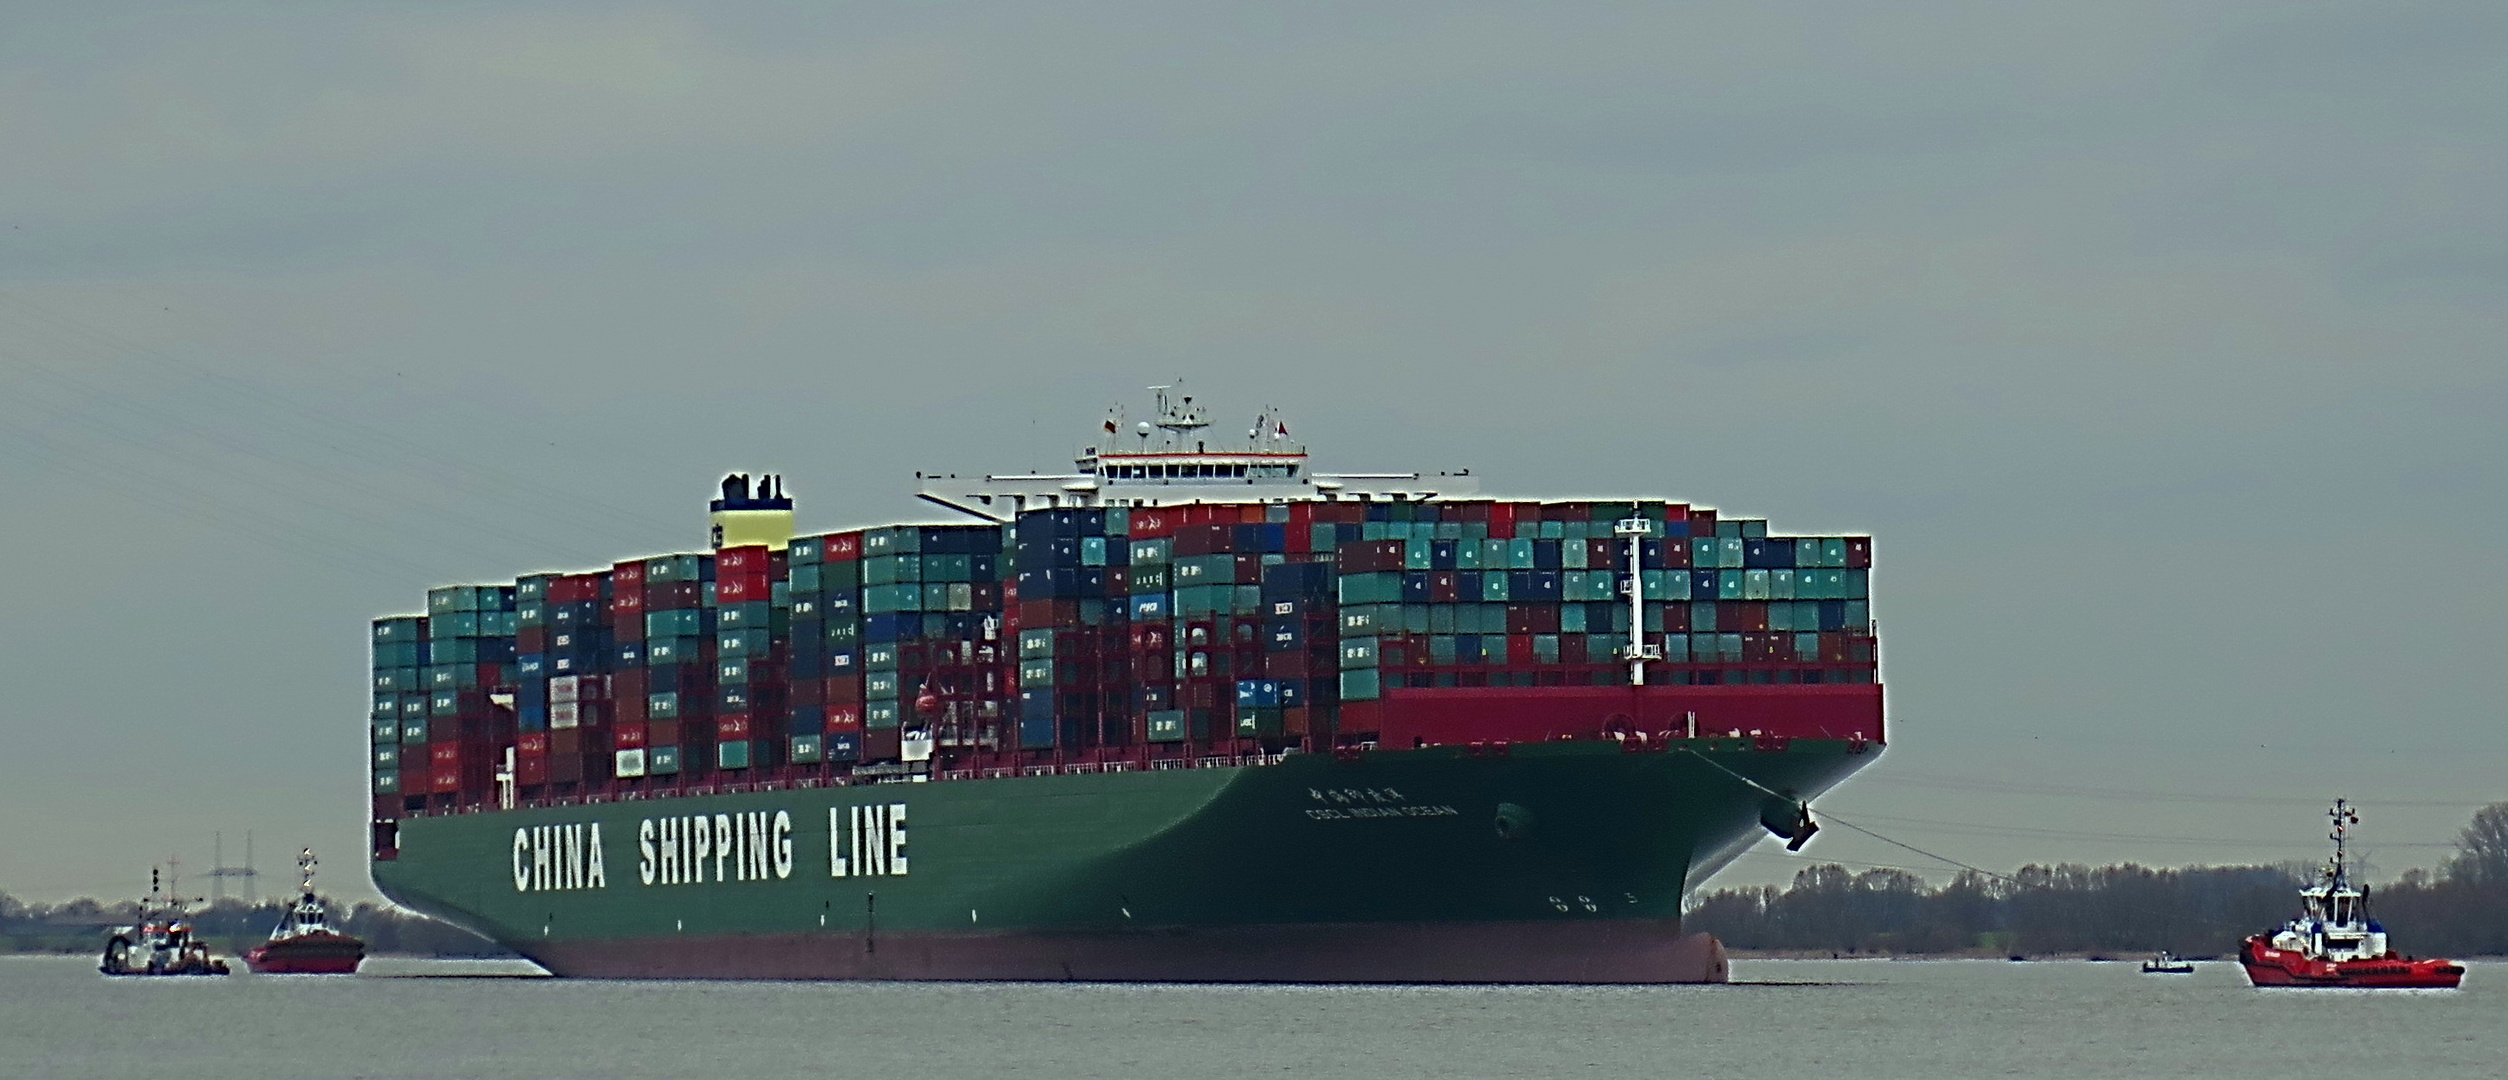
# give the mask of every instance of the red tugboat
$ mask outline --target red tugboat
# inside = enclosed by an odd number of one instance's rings
[[[313,883],[316,862],[312,849],[302,851],[298,860],[302,876],[301,896],[266,943],[249,951],[244,958],[252,971],[262,974],[353,974],[363,958],[364,944],[360,939],[335,931],[328,922],[327,909],[316,894]]]
[[[2331,811],[2335,852],[2316,885],[2302,891],[2304,912],[2273,935],[2252,935],[2242,943],[2240,959],[2254,987],[2419,988],[2451,989],[2458,987],[2464,968],[2449,960],[2405,958],[2389,947],[2383,926],[2366,915],[2366,894],[2348,881],[2346,866],[2347,829],[2359,819],[2345,800],[2337,800]]]

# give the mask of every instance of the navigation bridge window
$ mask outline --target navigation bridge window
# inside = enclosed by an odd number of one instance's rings
[[[1165,463],[1146,465],[1108,465],[1103,472],[1111,479],[1163,480],[1168,479],[1288,479],[1297,476],[1299,466],[1291,463]]]

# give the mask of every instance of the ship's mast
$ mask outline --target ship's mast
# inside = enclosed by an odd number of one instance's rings
[[[2335,843],[2334,855],[2325,872],[2329,890],[2342,890],[2348,888],[2346,860],[2348,827],[2360,821],[2357,812],[2348,806],[2347,800],[2338,798],[2328,812],[2332,822],[2332,830],[2328,837]]]
[[[1652,523],[1632,510],[1632,516],[1615,523],[1615,533],[1625,542],[1627,566],[1623,587],[1629,606],[1629,643],[1622,653],[1629,666],[1629,682],[1632,687],[1645,684],[1645,664],[1662,659],[1661,650],[1646,642],[1644,630],[1642,576],[1642,546],[1644,539],[1652,533]]]
[[[1152,424],[1167,433],[1168,446],[1181,449],[1190,441],[1193,433],[1208,426],[1206,408],[1194,405],[1192,395],[1183,395],[1180,400],[1171,400],[1170,391],[1178,388],[1172,384],[1149,387],[1154,392],[1157,416]]]

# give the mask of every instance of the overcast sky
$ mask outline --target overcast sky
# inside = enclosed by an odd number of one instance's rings
[[[1819,806],[1926,850],[1998,870],[2037,860],[2223,862],[2317,857],[2324,800],[2353,797],[2378,874],[2434,863],[2477,803],[2508,797],[2504,296],[2508,275],[2508,10],[2495,3],[1207,4],[5,4],[0,80],[0,890],[31,898],[135,893],[167,854],[205,867],[214,830],[255,833],[269,888],[296,845],[324,851],[337,889],[361,893],[367,618],[419,608],[424,587],[701,546],[704,503],[723,471],[781,471],[809,529],[916,518],[914,471],[1061,468],[1110,403],[1180,375],[1225,417],[1278,404],[1327,469],[1473,468],[1497,494],[1669,496],[1800,533],[1871,532],[1894,741],[1881,761]],[[1720,881],[1784,881],[1805,858],[1939,868],[1922,857],[1836,828],[1795,857],[1767,846]]]

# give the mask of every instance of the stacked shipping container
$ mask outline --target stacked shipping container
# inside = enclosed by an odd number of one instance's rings
[[[522,801],[787,779],[914,772],[934,756],[965,767],[1341,745],[1373,739],[1387,698],[1408,689],[1625,684],[1631,635],[1660,650],[1646,682],[1689,686],[1872,683],[1876,666],[1868,605],[1869,540],[1859,537],[1768,537],[1764,523],[1667,502],[1260,502],[1028,511],[1007,525],[897,526],[620,563],[605,571],[431,590],[427,615],[374,622],[376,807],[383,817],[498,798],[499,770],[511,750],[513,796]],[[1638,555],[1641,625],[1631,626],[1627,548],[1614,523],[1635,516],[1648,522]]]

